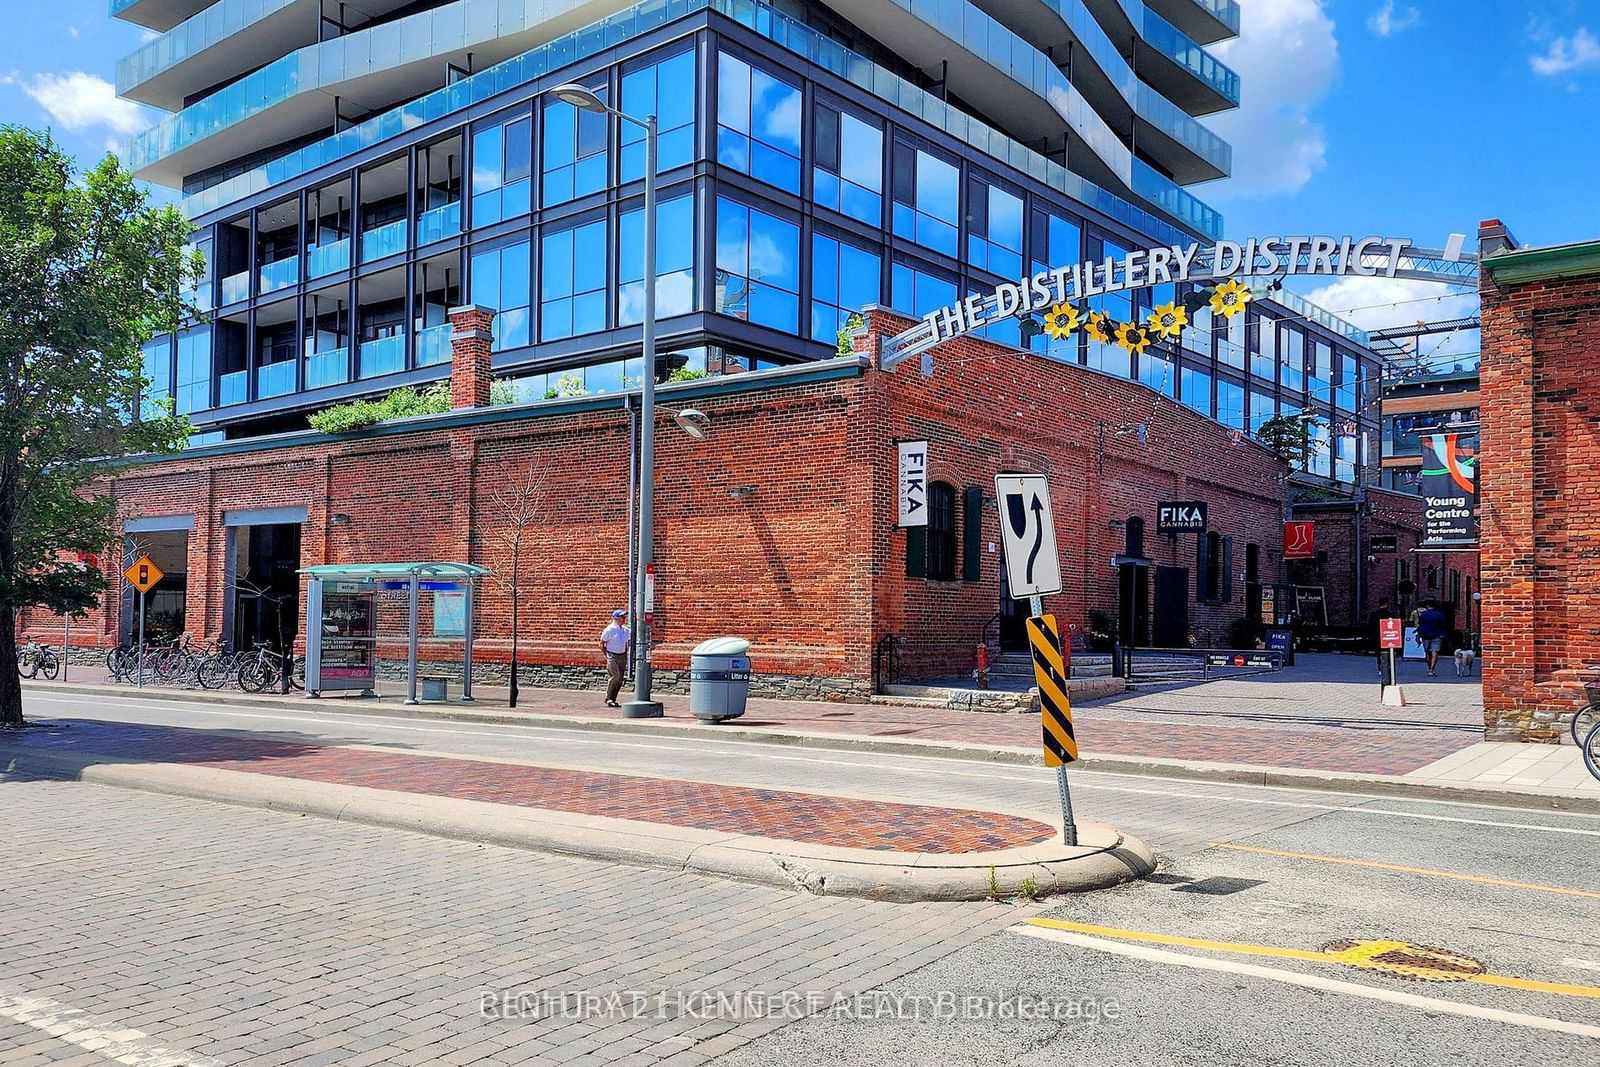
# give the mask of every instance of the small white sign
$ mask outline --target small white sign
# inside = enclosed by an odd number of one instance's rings
[[[996,494],[1010,595],[1017,600],[1061,592],[1062,587],[1060,563],[1053,525],[1053,517],[1047,480],[1044,475],[1002,475],[996,475]]]
[[[901,527],[927,526],[927,485],[928,441],[911,441],[898,443],[898,502],[897,525]]]

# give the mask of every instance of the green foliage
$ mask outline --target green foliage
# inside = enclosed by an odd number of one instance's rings
[[[1091,651],[1102,652],[1111,650],[1116,640],[1116,624],[1109,613],[1102,610],[1092,609],[1087,614],[1089,629],[1087,637]]]
[[[1002,898],[1002,894],[1000,885],[998,881],[997,872],[995,866],[990,866],[989,870],[988,885],[988,894],[990,899],[998,900]]]
[[[561,375],[554,386],[547,389],[545,393],[545,399],[572,398],[588,395],[582,376],[572,373]]]
[[[517,395],[516,388],[513,382],[507,379],[494,379],[491,384],[490,402],[492,406],[508,406],[517,403]]]
[[[311,415],[308,420],[311,426],[320,432],[331,434],[357,433],[387,420],[448,412],[451,408],[450,384],[441,380],[421,391],[409,386],[398,388],[377,401],[360,400],[328,408]]]
[[[852,338],[855,333],[864,327],[866,320],[858,313],[852,313],[846,320],[837,335],[837,356],[849,356],[854,354]]]
[[[708,376],[705,370],[685,366],[674,370],[667,379],[669,383],[685,382],[703,379]]]
[[[96,603],[105,586],[105,577],[66,560],[74,552],[105,553],[114,540],[114,498],[94,492],[106,458],[178,450],[191,430],[186,419],[173,417],[165,406],[140,402],[149,382],[143,377],[141,345],[153,336],[175,329],[186,311],[178,294],[201,276],[198,254],[186,243],[192,228],[174,207],[151,208],[144,193],[111,155],[82,175],[47,134],[0,125],[0,383],[0,663],[14,656],[15,612],[32,605],[79,614]],[[0,671],[0,726],[21,724],[21,698],[14,671]]]
[[[1041,894],[1040,886],[1033,877],[1029,876],[1022,880],[1019,887],[1019,891],[1022,895],[1031,899],[1038,899]]]
[[[1316,420],[1295,414],[1279,415],[1266,421],[1255,435],[1261,444],[1276,455],[1294,470],[1305,470],[1309,465],[1312,447],[1311,434]]]

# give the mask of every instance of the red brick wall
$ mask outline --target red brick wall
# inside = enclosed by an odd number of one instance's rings
[[[664,417],[658,429],[656,662],[666,672],[684,666],[692,646],[719,633],[749,637],[758,674],[829,680],[827,692],[861,694],[870,679],[874,643],[887,632],[901,636],[911,675],[968,672],[983,623],[999,609],[998,517],[992,502],[996,471],[1042,471],[1050,476],[1067,589],[1046,604],[1067,625],[1083,626],[1090,608],[1116,615],[1116,576],[1109,560],[1124,549],[1123,520],[1144,517],[1146,554],[1155,562],[1186,568],[1194,589],[1195,534],[1169,538],[1154,531],[1158,500],[1208,499],[1213,528],[1234,538],[1232,602],[1193,607],[1189,627],[1225,644],[1228,624],[1246,613],[1245,545],[1262,545],[1262,578],[1274,580],[1281,565],[1282,466],[1256,444],[1232,445],[1225,428],[1135,383],[967,339],[944,346],[928,379],[912,364],[828,382],[785,383],[782,374],[757,391],[704,386],[692,402],[713,421],[710,440],[693,442]],[[185,455],[118,475],[112,483],[122,518],[192,513],[188,627],[199,638],[222,635],[226,510],[304,506],[301,564],[418,559],[466,560],[509,572],[501,486],[533,480],[542,501],[523,559],[522,662],[598,669],[597,636],[613,609],[626,603],[629,419],[620,396],[494,422],[478,416],[399,434],[369,434],[228,455]],[[905,532],[894,530],[895,438],[932,440],[932,478],[985,489],[981,581],[940,582],[905,578]],[[509,653],[509,593],[493,579],[481,591],[476,658],[482,663],[504,663]],[[1147,424],[1148,441],[1108,433],[1102,458],[1096,434],[1101,422]],[[102,642],[114,639],[118,617],[110,602],[96,625]],[[893,334],[911,323],[874,313],[870,330]],[[442,659],[460,655],[448,645],[428,645],[428,653]],[[399,636],[400,611],[391,607],[386,632]],[[668,389],[663,404],[680,407],[681,390]],[[957,559],[963,516],[958,494]]]
[[[1482,523],[1484,693],[1489,738],[1558,741],[1567,718],[1582,700],[1581,683],[1600,659],[1600,448],[1600,273],[1499,287],[1486,272],[1482,286],[1482,409],[1480,488]]]

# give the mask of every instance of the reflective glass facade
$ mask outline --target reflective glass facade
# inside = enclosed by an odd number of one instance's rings
[[[848,315],[875,302],[918,316],[1031,271],[1206,236],[1221,220],[1159,190],[1178,187],[1143,158],[1128,157],[1128,183],[1113,193],[951,104],[842,43],[850,29],[792,0],[657,0],[622,9],[594,29],[566,35],[195,192],[186,205],[210,245],[215,285],[205,286],[211,324],[151,345],[153,392],[169,391],[202,428],[244,433],[287,427],[317,405],[445,376],[450,355],[445,310],[468,301],[495,308],[495,369],[522,399],[619,389],[638,380],[637,327],[644,311],[643,134],[636,124],[576,109],[548,91],[575,80],[633,116],[655,113],[659,127],[658,308],[663,348],[691,354],[691,367],[715,373],[831,356]],[[1133,380],[1246,431],[1280,411],[1346,412],[1376,430],[1375,411],[1353,411],[1370,364],[1357,332],[1275,293],[1242,318],[1216,322],[1201,308],[1181,340],[1138,355],[1079,335],[1055,342],[1012,321],[987,325],[982,336]],[[1157,88],[1117,68],[1110,83],[1136,116],[1201,155],[1221,159],[1226,148]],[[961,26],[965,48],[994,53],[1010,31],[974,40],[965,27],[990,24],[963,5],[883,2],[935,28]],[[1188,293],[1169,286],[1096,298],[1092,307],[1126,323]],[[995,67],[1015,85],[1054,84],[1024,45]],[[323,202],[347,195],[353,206],[334,231],[317,224]],[[1194,79],[1227,89],[1229,75],[1197,58]],[[1082,4],[1050,2],[1068,27],[1082,22]],[[1330,440],[1327,467],[1338,467],[1339,445]]]

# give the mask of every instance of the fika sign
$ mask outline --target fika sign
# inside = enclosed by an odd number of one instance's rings
[[[1395,277],[1412,240],[1380,237],[1295,236],[1254,238],[1242,243],[1229,240],[1133,250],[1120,258],[1112,257],[1039,271],[1014,282],[1000,284],[987,296],[977,294],[924,316],[935,344],[979,329],[990,323],[1022,315],[1045,312],[1055,305],[1083,300],[1094,296],[1178,282],[1292,275]]]
[[[1204,532],[1208,527],[1208,504],[1204,501],[1177,501],[1157,503],[1157,532],[1163,534],[1172,534],[1192,532]]]
[[[927,483],[928,441],[903,441],[898,443],[898,491],[897,526],[902,527],[927,526]]]

